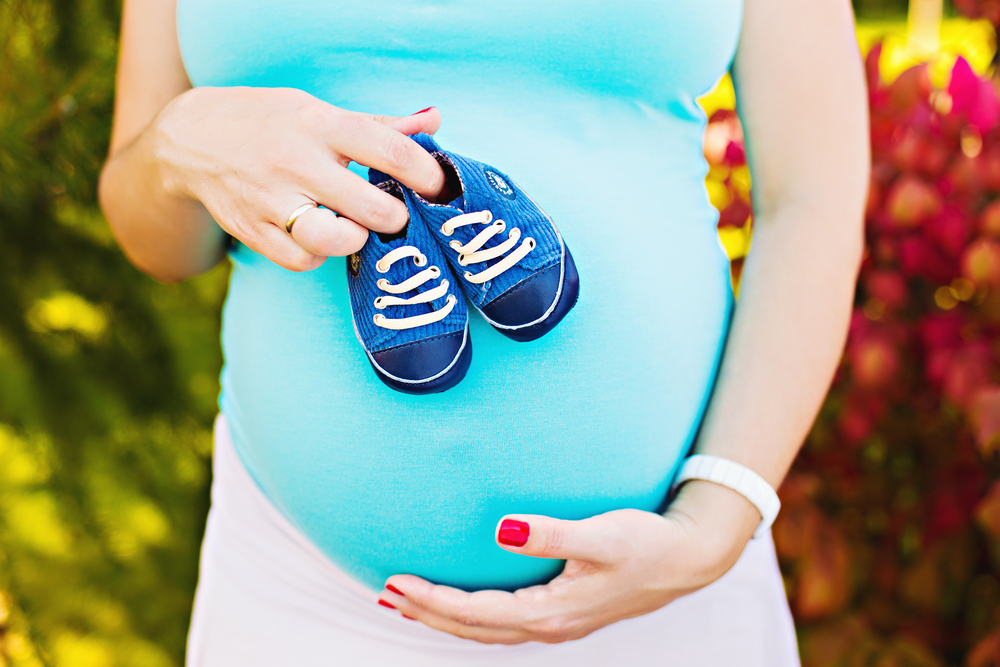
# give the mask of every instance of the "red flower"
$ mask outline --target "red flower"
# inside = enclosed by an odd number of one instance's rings
[[[1000,200],[996,200],[984,209],[979,218],[979,222],[978,229],[984,234],[994,237],[1000,237]]]
[[[921,63],[910,68],[903,72],[889,87],[889,95],[892,105],[896,110],[912,112],[918,110],[921,103],[927,103],[931,92],[931,82],[929,74],[929,66],[925,63]]]
[[[732,166],[741,166],[746,164],[746,156],[742,144],[735,141],[730,141],[726,147],[725,152],[725,162]]]
[[[892,381],[898,372],[900,364],[899,355],[896,347],[886,334],[879,332],[868,332],[851,341],[848,352],[854,383],[861,388],[872,389],[884,387]]]
[[[910,235],[901,241],[899,249],[899,262],[902,272],[909,277],[918,276],[924,277],[935,283],[946,284],[950,281],[954,273],[954,268],[935,248],[925,237],[918,235]]]
[[[961,258],[961,269],[964,276],[977,285],[1000,286],[1000,242],[987,238],[979,238],[966,249]]]
[[[1000,109],[995,92],[989,80],[979,78],[964,57],[959,56],[953,68],[950,82],[947,90],[952,102],[951,113],[964,113],[969,123],[975,126],[984,133],[996,127],[1000,116]]]
[[[961,254],[971,234],[969,217],[953,206],[947,206],[939,215],[929,220],[924,224],[926,236],[949,257],[956,258]]]
[[[942,392],[944,396],[957,405],[966,407],[977,393],[989,384],[992,375],[993,357],[992,352],[985,343],[974,343],[964,347],[954,354],[947,364]]]
[[[890,270],[870,270],[863,278],[865,290],[869,297],[877,299],[889,309],[898,309],[906,304],[908,297],[908,292],[906,282],[898,272]]]
[[[890,219],[897,227],[906,229],[915,227],[928,218],[938,215],[942,208],[942,197],[937,189],[915,175],[905,174],[894,183],[887,196],[885,205]]]
[[[979,389],[970,401],[969,414],[973,426],[976,443],[981,453],[985,454],[990,450],[1000,449],[1000,386],[994,385],[987,385]]]
[[[984,18],[991,22],[994,26],[1000,25],[1000,1],[996,0],[954,0],[953,3],[956,9],[965,16],[971,18]]]
[[[720,214],[718,226],[723,227],[730,226],[741,227],[746,223],[752,212],[750,204],[737,196],[733,198],[730,203]]]

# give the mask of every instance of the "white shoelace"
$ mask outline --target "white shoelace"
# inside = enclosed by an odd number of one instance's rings
[[[450,241],[450,247],[458,253],[458,261],[460,265],[465,266],[471,263],[485,262],[511,252],[499,262],[474,275],[469,271],[464,272],[465,279],[474,284],[480,284],[493,279],[516,264],[535,248],[535,240],[531,237],[527,237],[517,246],[522,232],[516,227],[511,229],[506,240],[493,248],[483,249],[486,243],[496,235],[502,233],[506,228],[504,221],[499,219],[494,222],[491,211],[481,211],[459,215],[450,219],[443,224],[440,230],[445,236],[451,236],[456,228],[473,224],[488,225],[473,238],[464,245],[458,240]]]
[[[393,330],[404,330],[440,321],[450,313],[458,300],[454,295],[448,295],[445,306],[438,310],[419,315],[395,319],[385,317],[380,312],[373,315],[373,321],[376,326]],[[432,302],[448,293],[449,282],[443,279],[438,286],[409,298],[403,298],[396,296],[379,296],[374,301],[375,308],[381,310],[389,306],[418,304]],[[413,290],[440,276],[441,270],[433,265],[398,284],[393,284],[382,278],[376,282],[377,287],[383,291],[394,295]],[[386,253],[374,266],[379,273],[387,273],[393,263],[411,257],[418,268],[427,265],[427,258],[415,246],[402,246]]]

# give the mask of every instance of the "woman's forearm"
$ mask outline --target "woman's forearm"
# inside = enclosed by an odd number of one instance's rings
[[[826,394],[842,352],[851,313],[855,283],[863,249],[861,197],[850,206],[789,206],[775,212],[771,220],[763,217],[755,221],[753,247],[743,270],[740,295],[716,386],[699,438],[696,451],[732,459],[759,473],[776,488],[780,484],[812,424]]]
[[[849,2],[804,3],[797,0],[748,0],[745,4],[742,35],[732,69],[740,117],[745,131],[754,191],[754,238],[742,275],[741,288],[719,374],[696,446],[697,451],[740,462],[778,488],[816,417],[841,355],[851,312],[855,282],[862,255],[864,210],[870,171],[867,98]],[[738,533],[748,538],[760,516],[742,496],[709,482],[685,486],[679,498],[694,511],[699,509],[684,493],[725,498],[742,518]],[[732,540],[729,547],[742,551],[740,540]]]
[[[856,193],[854,206],[822,208],[818,206],[787,207],[755,220],[753,247],[743,270],[740,294],[716,384],[696,445],[697,453],[719,456],[745,465],[778,488],[804,440],[821,405],[841,355],[851,312],[855,281],[862,253],[861,198]],[[694,480],[685,484],[670,508],[707,527],[714,544],[706,544],[708,566],[719,577],[736,561],[761,519],[759,511],[741,494],[714,483]]]
[[[132,142],[119,150],[108,159],[101,176],[99,194],[102,208],[123,251],[136,266],[157,279],[167,282],[177,281],[202,272],[214,266],[222,257],[224,234],[199,201],[168,192],[158,154],[155,124],[151,125]]]

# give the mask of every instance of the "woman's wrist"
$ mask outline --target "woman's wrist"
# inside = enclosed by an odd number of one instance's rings
[[[185,141],[185,135],[195,121],[197,100],[202,90],[194,88],[176,97],[163,108],[139,139],[147,144],[146,151],[159,178],[163,192],[172,199],[181,200],[200,200],[190,184],[206,180],[196,172],[197,162],[187,149],[188,141]]]
[[[693,479],[683,483],[664,516],[686,523],[693,537],[699,541],[704,560],[704,568],[702,585],[706,585],[725,574],[739,558],[761,520],[761,515],[755,506],[741,494],[729,488],[705,480]]]

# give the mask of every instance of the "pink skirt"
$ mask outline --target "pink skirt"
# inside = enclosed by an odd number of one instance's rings
[[[273,506],[249,476],[234,450],[226,420],[221,414],[216,423],[212,504],[201,555],[200,575],[188,641],[187,667],[296,667],[363,666],[367,667],[494,666],[582,667],[624,665],[668,665],[672,667],[796,667],[800,666],[794,629],[771,537],[751,541],[735,566],[718,581],[651,614],[615,623],[584,638],[560,644],[486,645],[445,634],[401,617],[399,613],[376,605],[377,593],[356,582],[334,565]]]

